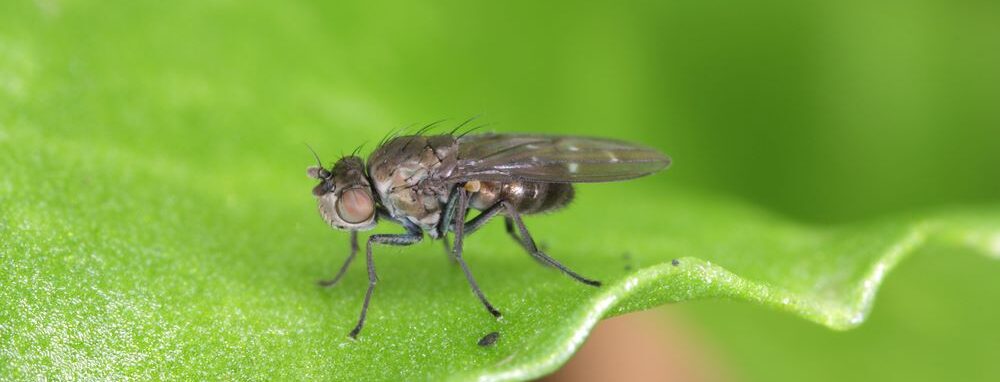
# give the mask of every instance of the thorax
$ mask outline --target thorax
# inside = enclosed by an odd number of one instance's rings
[[[431,181],[454,166],[457,153],[457,143],[451,136],[407,136],[393,139],[379,147],[368,160],[368,172],[381,203],[395,219],[401,220],[405,219],[421,227],[425,231],[434,236],[450,194],[449,186]]]

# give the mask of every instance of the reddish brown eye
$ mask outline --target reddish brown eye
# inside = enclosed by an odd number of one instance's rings
[[[356,224],[366,222],[374,213],[374,204],[368,193],[361,189],[348,189],[341,194],[337,202],[337,213],[339,217],[347,223]]]

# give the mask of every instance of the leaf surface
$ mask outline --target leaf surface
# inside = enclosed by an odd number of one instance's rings
[[[0,240],[5,274],[2,303],[4,375],[18,379],[39,376],[106,379],[127,376],[180,379],[214,376],[274,379],[390,379],[394,378],[511,380],[538,377],[565,362],[600,318],[674,302],[714,297],[744,300],[784,310],[838,330],[862,324],[883,279],[910,252],[930,242],[974,249],[998,257],[1000,238],[996,209],[950,210],[832,228],[805,227],[735,201],[671,187],[666,174],[638,182],[582,187],[577,203],[561,213],[529,219],[528,224],[551,255],[585,275],[605,281],[603,288],[587,287],[533,261],[506,236],[500,223],[469,239],[466,256],[483,289],[505,316],[497,322],[478,304],[459,269],[450,263],[439,243],[428,242],[409,248],[376,247],[379,280],[367,326],[357,342],[345,336],[356,320],[366,283],[363,265],[355,264],[341,285],[324,290],[313,282],[331,275],[347,253],[347,235],[329,230],[316,215],[302,171],[260,172],[248,177],[201,171],[186,164],[145,157],[126,149],[64,142],[25,129],[6,130],[0,160],[9,164],[3,186]],[[478,347],[477,340],[493,330],[501,334],[494,347]]]

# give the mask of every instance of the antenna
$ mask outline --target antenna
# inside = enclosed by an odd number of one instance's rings
[[[317,161],[317,164],[321,170],[323,167],[322,163],[320,159],[320,158],[316,152],[308,143],[304,143],[307,147],[312,153]]]

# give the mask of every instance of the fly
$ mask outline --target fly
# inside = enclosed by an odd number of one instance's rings
[[[554,211],[567,205],[574,198],[573,184],[618,181],[645,176],[666,168],[670,163],[670,158],[651,148],[612,139],[528,134],[424,135],[423,130],[415,135],[395,136],[383,141],[366,160],[354,154],[342,158],[327,170],[316,154],[317,166],[308,168],[308,175],[320,182],[311,192],[317,199],[320,215],[333,228],[350,232],[351,252],[333,279],[319,282],[324,286],[334,286],[342,277],[359,250],[358,232],[373,229],[381,219],[401,225],[406,232],[399,234],[372,234],[367,239],[365,251],[369,283],[357,324],[349,334],[353,339],[362,331],[377,278],[373,257],[373,246],[378,245],[406,246],[420,242],[425,234],[433,239],[442,239],[450,255],[463,271],[474,293],[489,313],[500,319],[501,314],[484,295],[463,258],[463,245],[466,237],[476,232],[495,216],[502,215],[509,235],[533,258],[584,284],[599,287],[601,282],[580,275],[540,250],[522,219],[526,215]],[[454,243],[451,247],[446,240],[449,232],[454,234]],[[479,211],[475,218],[465,219],[471,210]]]

